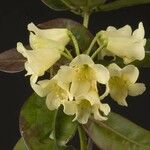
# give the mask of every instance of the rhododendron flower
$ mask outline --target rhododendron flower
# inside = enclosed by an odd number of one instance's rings
[[[35,35],[39,37],[55,41],[59,43],[61,45],[67,45],[70,40],[69,36],[68,35],[68,29],[64,28],[60,28],[44,29],[40,29],[37,27],[32,23],[31,22],[28,26],[28,29],[30,32],[34,32]]]
[[[68,101],[64,102],[64,112],[68,115],[75,115],[75,117],[73,121],[77,120],[78,122],[82,124],[86,124],[88,121],[88,120],[92,113],[94,117],[94,119],[101,121],[103,120],[107,120],[106,114],[107,115],[108,115],[110,111],[110,108],[108,104],[103,104],[99,101],[96,103],[92,105],[89,100],[85,99],[77,99],[74,101]]]
[[[27,60],[25,63],[25,68],[27,71],[27,75],[33,75],[36,81],[39,75],[40,76],[44,75],[45,71],[49,69],[56,61],[60,59],[61,55],[61,52],[63,52],[65,48],[69,41],[69,37],[67,31],[69,30],[65,29],[41,29],[38,28],[32,23],[28,25],[28,30],[31,31],[29,40],[30,42],[30,46],[32,49],[33,50],[28,50],[24,47],[22,43],[19,42],[17,45],[17,49],[23,56],[27,58]]]
[[[88,55],[84,54],[81,54],[72,60],[72,61],[68,67],[66,66],[68,69],[68,71],[63,74],[63,71],[61,76],[66,78],[67,81],[68,76],[70,76],[72,77],[68,77],[71,79],[71,84],[70,91],[75,97],[79,97],[85,95],[87,95],[87,93],[91,92],[91,94],[94,93],[90,91],[97,91],[96,83],[107,84],[109,79],[109,72],[107,69],[107,68],[100,64],[95,64],[92,59]],[[67,76],[65,76],[66,74]]]
[[[140,60],[144,59],[145,55],[145,51],[144,47],[146,43],[146,39],[144,37],[145,33],[144,29],[143,24],[141,21],[139,24],[138,30],[137,28],[132,34],[132,30],[130,26],[128,25],[125,26],[119,29],[114,28],[116,27],[110,26],[105,30],[107,31],[101,31],[100,34],[101,35],[99,41],[98,39],[99,44],[102,44],[103,42],[107,43],[107,45],[105,49],[110,53],[108,54],[112,53],[112,54],[117,56],[123,58],[125,64],[129,63],[135,60]],[[104,54],[106,55],[105,51],[102,51],[101,53],[102,57]]]
[[[32,80],[34,80],[31,76],[31,86],[33,89],[39,96],[44,97],[46,96],[46,104],[48,108],[48,109],[53,110],[57,109],[59,106],[69,99],[70,96],[69,91],[69,84],[64,83],[60,81],[57,77],[57,74],[55,77],[50,80],[45,80],[39,81],[36,83]]]
[[[133,96],[137,96],[142,94],[146,89],[145,85],[142,83],[136,83],[137,80],[139,75],[139,71],[138,68],[133,65],[128,65],[126,66],[122,69],[117,65],[113,63],[108,66],[108,69],[110,73],[110,79],[108,84],[109,88],[110,96],[119,104],[125,106],[127,106],[126,98],[128,95]]]

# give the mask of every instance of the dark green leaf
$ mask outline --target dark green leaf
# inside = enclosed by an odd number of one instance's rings
[[[91,138],[96,144],[98,147],[103,149],[104,150],[150,150],[150,132],[138,126],[126,119],[117,114],[113,113],[112,113],[108,116],[108,120],[103,122],[96,121],[94,120],[90,120],[88,124],[83,126],[85,130]]]
[[[17,143],[14,148],[13,150],[27,150],[26,146],[25,145],[23,138],[21,138]]]
[[[65,145],[73,136],[74,135],[77,128],[77,124],[76,122],[72,122],[73,118],[74,117],[68,117],[68,115],[64,114],[62,111],[62,109],[59,109],[57,113],[55,124],[55,136],[56,140],[59,145]]]
[[[94,10],[98,8],[98,7],[106,2],[106,0],[42,0],[46,5],[50,7],[50,8],[58,11],[67,10],[69,9],[71,11],[81,15],[86,11],[90,13]]]
[[[65,2],[66,6],[68,3],[68,6],[71,6],[78,9],[83,9],[83,12],[85,10],[89,10],[99,6],[100,5],[106,2],[106,0],[63,0],[61,1]]]
[[[70,11],[74,12],[75,13],[83,16],[84,12],[88,12],[90,16],[90,13],[106,2],[106,0],[62,0],[60,1],[64,2],[65,5],[66,3],[66,7],[67,5],[69,9],[70,7]]]
[[[11,49],[9,50],[8,50],[2,53],[0,53],[0,71],[2,71],[8,73],[13,73],[20,72],[24,70],[24,65],[25,59],[21,54],[16,51],[16,49]]]
[[[65,4],[60,1],[62,0],[42,0],[42,2],[52,9],[58,11],[68,10],[69,9]]]
[[[60,118],[60,116],[64,116],[62,111],[59,110],[57,115],[57,111],[50,111],[46,106],[45,102],[45,98],[40,97],[35,94],[33,94],[25,104],[22,109],[21,111],[20,118],[20,130],[25,142],[29,149],[44,150],[50,150],[48,149],[55,150],[60,150],[60,149],[64,150],[69,149],[65,144],[74,134],[76,130],[76,123],[75,123],[71,121],[70,116],[66,116],[64,121],[62,122],[58,122],[61,129],[59,134],[54,128],[58,129],[57,118],[61,119]],[[63,146],[59,145],[57,145],[61,143],[62,143],[64,144]],[[62,130],[66,130],[67,129],[70,131],[68,132]],[[56,138],[55,138],[55,134],[57,135]],[[55,140],[56,139],[58,139],[58,142]],[[52,139],[52,134],[54,135]],[[72,148],[70,148],[70,149],[74,149]]]
[[[143,4],[147,4],[150,3],[150,0],[116,0],[116,1],[108,3],[108,4],[101,5],[99,8],[100,11],[109,11],[118,9],[131,6]]]

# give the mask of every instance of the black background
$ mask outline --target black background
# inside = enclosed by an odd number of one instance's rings
[[[15,46],[18,41],[22,41],[23,43],[27,43],[28,39],[28,33],[26,27],[28,23],[33,22],[36,24],[52,19],[61,17],[66,18],[70,18],[77,21],[81,22],[83,20],[79,17],[69,12],[55,12],[51,10],[41,2],[38,0],[29,0],[31,1],[23,0],[7,0],[0,4],[0,53]],[[19,138],[20,136],[18,124],[19,112],[24,102],[31,93],[32,91],[29,84],[29,79],[24,77],[25,72],[14,74],[8,74],[0,72],[0,150],[11,150]],[[106,29],[107,26],[111,25],[119,27],[129,24],[135,29],[141,20],[144,24],[146,32],[146,37],[150,37],[150,5],[143,5],[130,8],[126,8],[119,10],[106,13],[97,13],[93,15],[89,27],[93,34],[102,29]],[[132,98],[128,97],[129,108],[120,107],[116,103],[109,100],[108,101],[112,106],[112,110],[116,111],[146,129],[150,130],[150,116],[149,118],[150,110],[150,100],[149,96],[150,84],[150,69],[141,69],[139,81],[145,82],[147,87],[147,91],[141,96]],[[118,121],[118,126],[120,123],[118,119]]]

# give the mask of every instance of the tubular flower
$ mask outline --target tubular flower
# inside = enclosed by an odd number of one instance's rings
[[[113,63],[108,66],[108,69],[110,73],[110,79],[108,84],[109,88],[110,96],[119,104],[125,106],[127,106],[126,98],[128,95],[133,96],[137,96],[142,94],[146,89],[145,84],[141,83],[135,83],[137,80],[139,75],[139,71],[138,68],[133,65],[128,65],[122,69],[117,65]]]
[[[108,120],[107,119],[106,115],[108,115],[110,111],[110,108],[108,104],[102,104],[100,101],[96,103],[93,105],[91,104],[89,100],[85,99],[78,99],[74,101],[65,101],[63,105],[64,105],[64,112],[68,115],[75,115],[75,117],[73,121],[77,120],[78,122],[82,124],[86,124],[88,121],[88,120],[92,113],[93,115],[96,120],[100,120],[100,121],[104,120]]]
[[[57,109],[60,105],[64,103],[64,101],[68,101],[69,97],[70,97],[69,90],[69,84],[64,83],[60,81],[57,77],[57,74],[55,77],[50,80],[43,80],[36,83],[34,82],[34,78],[31,77],[31,86],[33,89],[39,96],[44,97],[46,96],[46,104],[48,108],[48,109],[53,110]]]
[[[72,82],[71,84],[70,91],[75,97],[79,97],[85,95],[89,95],[86,93],[90,93],[93,94],[93,91],[97,92],[97,82],[103,84],[107,84],[109,79],[109,71],[104,66],[99,64],[95,64],[92,59],[88,55],[82,54],[73,59],[69,66],[72,70]]]
[[[69,36],[68,35],[68,30],[64,28],[60,28],[44,29],[40,29],[37,27],[32,23],[31,22],[28,26],[28,30],[31,32],[34,32],[36,36],[47,39],[52,40],[59,43],[59,44],[63,45],[67,45],[70,40]]]
[[[125,26],[119,29],[114,28],[116,27],[109,26],[106,31],[101,31],[100,34],[101,35],[99,41],[98,39],[99,44],[102,44],[103,42],[107,42],[106,50],[110,53],[119,57],[123,58],[125,64],[129,63],[135,60],[140,60],[144,59],[145,55],[145,51],[144,47],[146,43],[146,39],[144,39],[145,32],[144,29],[143,24],[141,21],[139,24],[138,30],[137,28],[132,34],[132,30],[130,26],[128,25]],[[106,52],[102,51],[103,54],[102,55],[106,54],[104,53]]]
[[[31,30],[29,40],[31,49],[33,50],[28,50],[24,47],[22,43],[18,42],[17,45],[17,49],[23,56],[27,58],[27,60],[25,63],[25,68],[27,71],[27,75],[33,75],[35,78],[35,82],[39,75],[40,76],[44,75],[45,71],[49,69],[56,61],[60,59],[61,55],[61,52],[65,50],[64,49],[66,45],[69,41],[69,37],[67,34],[67,29],[51,29],[43,30],[39,29],[32,23],[28,25],[29,32]]]

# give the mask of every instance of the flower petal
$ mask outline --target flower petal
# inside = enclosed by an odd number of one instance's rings
[[[120,77],[121,75],[120,70],[121,72],[121,69],[117,64],[113,63],[109,65],[108,68],[111,78],[112,76],[116,76]]]
[[[70,64],[70,66],[74,67],[75,66],[87,64],[85,65],[93,65],[94,63],[90,56],[89,56],[85,54],[82,54],[74,58]]]
[[[119,32],[121,36],[130,37],[132,33],[132,30],[130,26],[129,25],[125,25],[125,26],[119,29],[118,28],[118,32]]]
[[[145,35],[145,32],[144,27],[142,22],[140,22],[138,28],[139,29],[136,29],[133,33],[133,37],[139,39],[143,39]]]
[[[88,89],[90,90],[86,93],[82,93],[84,94],[77,97],[75,98],[78,99],[85,99],[89,101],[91,105],[95,105],[94,104],[99,102],[100,100],[97,90],[98,89]]]
[[[124,67],[121,72],[122,76],[122,80],[123,79],[129,83],[127,84],[134,84],[137,80],[139,75],[139,71],[138,68],[133,65],[129,65],[125,67]]]
[[[111,98],[115,100],[119,105],[127,106],[126,99],[126,98],[128,94],[128,88],[124,82],[122,80],[110,79],[109,84],[109,89],[111,90],[109,90]]]
[[[94,69],[96,74],[96,78],[99,83],[106,84],[108,81],[110,76],[109,73],[108,69],[102,65],[98,64],[96,64],[93,66],[93,70]]]
[[[69,66],[61,66],[59,70],[58,71],[57,75],[57,79],[61,81],[66,83],[70,83],[72,81],[73,73],[73,69]]]
[[[58,109],[58,108],[61,104],[61,102],[59,98],[55,93],[51,92],[47,95],[46,102],[46,104],[49,110],[53,110]]]
[[[111,26],[107,27],[106,31],[111,32],[112,31],[116,31],[117,30],[114,26]]]
[[[66,101],[63,103],[64,109],[64,113],[68,115],[74,115],[77,111],[77,106],[75,102],[76,101]]]
[[[102,104],[101,102],[100,106],[100,110],[106,115],[108,115],[109,114],[111,110],[109,105],[107,104]]]
[[[92,112],[94,115],[94,119],[102,121],[105,120],[107,120],[107,117],[103,116],[101,112],[102,112],[106,115],[108,115],[110,111],[110,108],[108,104],[105,104],[99,103],[92,106]]]
[[[128,91],[129,89],[128,94],[131,96],[137,96],[143,94],[143,93],[146,89],[145,84],[141,83],[134,83],[136,84],[133,84],[130,86],[129,87]]]
[[[73,96],[77,97],[81,96],[85,94],[89,91],[91,84],[89,81],[81,81],[75,80],[77,81],[73,81],[71,85],[70,92]]]
[[[31,76],[30,80],[31,86],[36,93],[41,97],[45,97],[49,92],[50,88],[49,90],[49,87],[51,83],[51,81],[49,80],[44,80],[37,82],[39,83],[34,83],[33,80],[33,76]]]
[[[86,124],[90,116],[91,112],[91,103],[90,105],[89,101],[85,100],[81,100],[79,104],[77,104],[77,109],[76,116],[73,121],[77,120],[78,122],[82,124]]]

